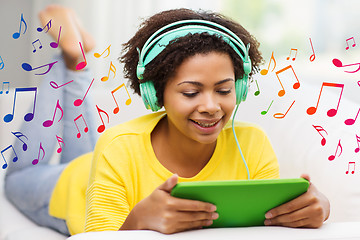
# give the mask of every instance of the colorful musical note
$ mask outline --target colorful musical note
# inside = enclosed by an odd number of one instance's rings
[[[335,66],[338,67],[345,67],[358,65],[358,66],[357,70],[353,71],[343,71],[349,73],[354,73],[360,70],[360,63],[359,63],[344,65],[342,63],[339,59],[334,58],[332,61]]]
[[[1,61],[0,64],[0,69],[1,71],[4,67],[4,63],[2,57],[0,56]]]
[[[38,164],[38,163],[40,160],[40,153],[42,150],[43,155],[41,159],[42,160],[44,159],[45,155],[45,151],[43,147],[42,146],[41,142],[40,141],[39,154],[38,152],[38,157],[32,161],[33,166],[34,165]]]
[[[22,137],[26,138],[27,141],[28,139],[25,135],[20,132],[11,132],[14,136],[18,138],[23,144],[22,149],[23,147],[23,151],[27,151],[27,144],[20,138]]]
[[[5,89],[7,85],[7,90],[5,92],[5,94],[8,94],[9,92],[9,84],[11,83],[7,82],[3,82],[2,85],[2,90],[0,90],[0,94],[3,94],[4,90],[4,85],[5,87]]]
[[[312,38],[309,38],[313,53],[310,57],[309,59],[312,63],[315,59],[315,54],[313,46],[311,39]]]
[[[115,98],[114,93],[121,88],[124,87],[127,93],[128,97],[128,98],[125,103],[127,105],[131,104],[131,98],[129,93],[124,83],[123,83],[115,89],[111,91],[112,96],[115,102],[117,107],[114,108],[113,113],[116,114],[119,112],[119,106]]]
[[[3,154],[5,152],[9,149],[11,148],[12,149],[15,156],[12,161],[15,162],[17,162],[18,158],[16,153],[12,145],[9,145],[9,146],[1,151],[1,154],[4,161],[4,163],[2,167],[4,169],[6,169],[8,165],[6,159]]]
[[[318,132],[322,137],[321,144],[323,147],[326,143],[326,139],[325,138],[321,133],[321,131],[323,131],[328,135],[327,131],[324,129],[322,128],[324,127],[312,125]]]
[[[37,29],[38,32],[42,32],[46,27],[48,29],[44,32],[46,33],[50,30],[51,26],[51,23],[52,19],[50,19],[50,20],[43,28],[39,27]]]
[[[28,113],[24,116],[24,120],[26,121],[30,121],[34,118],[36,99],[37,91],[37,87],[31,87],[29,88],[16,88],[15,90],[13,108],[12,113],[8,114],[4,117],[4,121],[7,123],[12,121],[14,116],[16,100],[16,96],[18,92],[26,92],[33,91],[35,96],[34,97],[33,108],[32,112]]]
[[[34,75],[43,75],[49,72],[55,63],[59,62],[57,61],[56,61],[48,64],[47,64],[34,68],[29,64],[28,63],[24,63],[22,64],[22,68],[26,71],[31,71],[41,68],[48,66],[48,70],[43,73],[37,74]]]
[[[342,150],[341,141],[340,143],[341,139],[339,139],[339,143],[338,144],[334,155],[330,155],[328,158],[329,161],[331,161],[335,159],[338,149],[339,148],[340,148],[340,152],[338,156],[339,157],[340,156],[342,152]]]
[[[91,86],[94,81],[94,79],[93,79],[83,98],[84,99],[76,99],[74,102],[74,106],[80,106],[83,102]]]
[[[62,148],[60,143],[64,143],[63,144],[65,148],[65,145],[64,140],[60,137],[56,135],[56,136],[59,146],[58,150],[57,148],[57,153],[61,153],[62,152]]]
[[[351,119],[344,120],[346,121],[344,123],[347,125],[353,125],[355,122],[359,114],[360,110],[360,107],[357,113],[355,118],[353,119],[349,118]]]
[[[101,109],[96,105],[97,110],[101,120],[102,124],[102,125],[99,126],[97,130],[100,134],[101,133],[105,130],[105,125],[102,117],[101,116],[100,112],[105,113],[105,114],[107,117],[107,121],[109,124],[109,116],[105,111]]]
[[[84,59],[85,60],[77,64],[76,69],[76,70],[80,70],[84,68],[87,64],[87,63],[84,52],[82,47],[81,42],[79,42],[82,53]]]
[[[360,88],[360,81],[357,82],[357,83]]]
[[[34,41],[33,40],[32,44],[34,48],[33,53],[37,52],[36,51],[35,43],[37,43],[38,41],[39,45],[39,49],[42,49],[42,45],[39,39],[38,39]]]
[[[111,60],[110,65],[110,66],[109,70],[108,75],[101,78],[101,81],[106,81],[108,80],[110,75],[110,71],[114,73],[114,77],[112,78],[115,78],[116,74],[116,68],[113,64]]]
[[[52,48],[57,48],[59,44],[60,35],[61,31],[61,25],[59,28],[59,32],[57,42],[51,42],[50,45]]]
[[[60,105],[59,100],[57,100],[57,102],[56,106],[52,120],[47,120],[43,122],[43,126],[45,127],[49,127],[53,125],[54,120],[56,113],[56,112],[58,108],[61,112],[61,116],[59,120],[58,121],[59,123],[63,116],[63,110]]]
[[[336,109],[332,109],[328,110],[327,115],[330,117],[332,117],[336,115],[339,107],[340,101],[341,99],[344,86],[344,84],[331,83],[323,82],[322,85],[318,99],[316,106],[317,107],[309,107],[307,110],[307,114],[309,115],[313,115],[317,110],[319,102],[322,92],[324,86],[332,87],[336,87],[341,88],[341,91],[340,96],[338,102],[337,108]]]
[[[57,89],[74,81],[75,80],[72,80],[68,82],[59,86],[58,85],[56,82],[52,81],[50,81],[50,85],[55,89]]]
[[[272,70],[270,71],[273,71],[275,69],[276,65],[276,61],[273,54],[275,53],[273,51],[270,59],[269,64],[267,69],[262,69],[260,72],[261,75],[266,75],[268,72],[270,68],[271,61],[275,62],[274,63],[274,66]]]
[[[276,113],[272,116],[274,116],[274,118],[281,119],[285,117],[295,102],[295,99],[293,102],[285,113],[286,114],[280,113]]]
[[[262,115],[268,114],[267,113],[269,110],[274,100],[272,100],[268,108],[267,109],[267,110],[262,111],[261,114]]]
[[[348,165],[348,170],[344,173],[349,174],[350,170],[350,165],[353,166],[353,171],[352,169],[351,174],[354,174],[355,172],[355,162],[349,162]]]
[[[104,58],[108,57],[110,53],[110,49],[111,43],[108,47],[108,49],[107,47],[101,55],[98,53],[94,53],[94,57],[99,58],[107,51],[107,55],[102,58]]]
[[[352,48],[353,47],[357,46],[356,45],[354,38],[355,37],[351,37],[351,38],[346,39],[346,43],[347,45],[346,50],[350,49],[349,48],[349,44],[348,41],[351,40],[353,40]]]
[[[279,81],[282,88],[283,89],[278,92],[278,96],[281,97],[285,95],[285,91],[284,86],[283,86],[279,77],[279,74],[289,69],[291,69],[293,72],[297,82],[296,81],[293,85],[293,89],[298,89],[300,87],[300,83],[298,79],[292,66],[290,65],[276,72],[276,75]]]
[[[358,153],[360,149],[360,144],[359,146],[360,141],[360,138],[357,134],[356,137],[358,147],[355,149],[355,153]]]
[[[292,59],[293,62],[295,60],[297,55],[298,49],[291,48],[289,56],[285,59],[289,60],[291,56],[293,51],[295,52],[295,55]]]
[[[83,121],[85,125],[84,130],[85,133],[89,132],[88,131],[88,127],[84,118],[82,114],[79,115],[79,116],[74,119],[74,122],[78,131],[77,136],[78,139],[79,137],[80,139],[81,135],[79,128],[77,124],[77,120],[81,118]]]
[[[258,85],[257,80],[255,80],[257,87],[257,91],[255,91],[254,95],[257,96],[260,94],[260,90]]]
[[[27,24],[25,20],[24,21],[23,12],[21,15],[20,25],[19,32],[15,32],[12,36],[14,39],[18,39],[19,38],[21,33],[21,28],[23,22],[24,24],[25,29],[24,29],[23,33],[24,35],[27,29]]]

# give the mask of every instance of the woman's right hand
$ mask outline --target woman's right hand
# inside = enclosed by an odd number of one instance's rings
[[[212,204],[204,202],[177,198],[170,195],[171,190],[177,183],[178,179],[178,175],[173,175],[156,189],[146,198],[142,200],[132,209],[120,230],[138,230],[142,229],[153,230],[166,234],[174,233],[192,229],[196,229],[211,225],[214,219],[218,219],[218,213],[216,213],[216,207]]]

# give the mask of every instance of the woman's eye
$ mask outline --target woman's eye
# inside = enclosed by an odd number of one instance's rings
[[[231,89],[227,90],[218,90],[217,92],[222,95],[227,95],[231,93]]]
[[[182,94],[185,96],[191,98],[189,97],[194,97],[199,93],[197,92],[183,92]]]

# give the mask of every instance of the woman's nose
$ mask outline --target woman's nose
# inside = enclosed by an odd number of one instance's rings
[[[198,110],[201,113],[208,113],[212,115],[213,114],[221,110],[220,104],[217,98],[212,94],[204,94],[204,95],[200,101],[201,101],[199,105]]]

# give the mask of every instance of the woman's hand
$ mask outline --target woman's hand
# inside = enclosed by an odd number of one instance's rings
[[[310,181],[310,177],[306,174],[302,174],[301,177],[307,179],[310,183],[310,185],[307,192],[292,200],[273,209],[272,209],[265,214],[266,219],[264,223],[266,225],[274,225],[290,227],[301,227],[316,228],[321,227],[324,221],[329,217],[330,209],[330,204],[327,198],[323,194],[319,192],[316,188]]]
[[[178,175],[173,175],[156,189],[149,196],[138,203],[130,213],[122,226],[119,230],[141,229],[145,229],[158,231],[162,233],[169,234],[191,229],[195,229],[211,225],[214,219],[218,219],[218,215],[215,211],[217,207],[212,204],[199,201],[176,198],[171,196],[170,193],[172,189],[177,183],[178,179]]]

